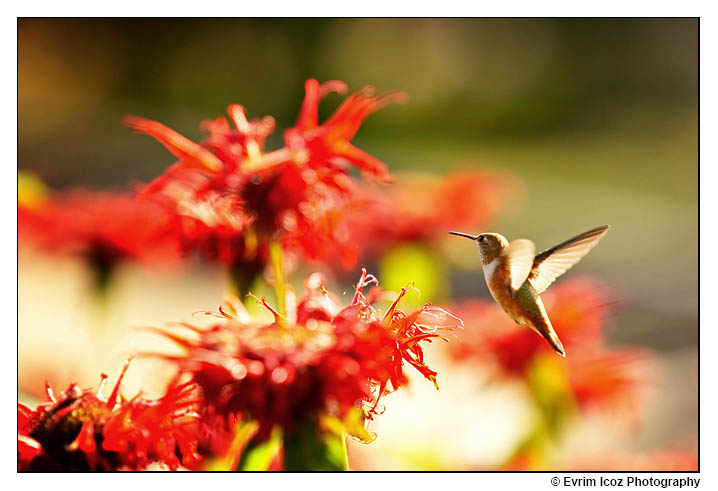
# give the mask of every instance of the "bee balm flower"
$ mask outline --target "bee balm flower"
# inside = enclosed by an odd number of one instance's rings
[[[87,471],[140,470],[156,461],[175,471],[181,464],[188,465],[200,458],[196,451],[198,422],[196,390],[192,384],[173,385],[164,396],[158,399],[147,399],[137,396],[130,400],[123,400],[118,393],[122,374],[109,397],[105,399],[101,393],[106,378],[103,374],[103,381],[97,391],[83,390],[74,384],[56,398],[49,385],[46,389],[48,400],[34,409],[18,404],[18,471]]]
[[[398,102],[404,98],[399,92],[373,98],[368,88],[347,98],[329,120],[319,126],[317,108],[321,97],[331,91],[343,92],[347,87],[341,82],[330,81],[323,85],[312,79],[306,82],[306,95],[297,123],[285,133],[286,146],[270,152],[264,150],[264,141],[274,128],[274,120],[270,116],[259,120],[247,120],[243,106],[229,105],[228,112],[234,128],[222,117],[203,125],[210,135],[202,144],[195,143],[157,122],[130,116],[125,122],[136,131],[152,135],[180,160],[147,186],[142,194],[166,205],[172,214],[178,217],[178,230],[186,244],[197,243],[203,251],[216,249],[210,256],[221,260],[235,270],[246,269],[245,264],[260,261],[266,256],[264,243],[280,239],[285,249],[298,252],[310,260],[321,260],[329,251],[339,249],[344,257],[356,257],[356,247],[342,222],[349,209],[350,199],[355,185],[348,172],[347,162],[355,165],[369,178],[381,181],[390,180],[385,165],[349,143],[366,116],[392,102]],[[236,255],[227,251],[240,250]]]
[[[382,293],[376,286],[364,296],[363,289],[377,281],[364,270],[351,304],[342,308],[325,289],[319,275],[312,275],[306,282],[307,292],[296,302],[289,302],[285,319],[264,300],[260,300],[273,316],[273,322],[259,322],[252,319],[241,305],[215,314],[221,321],[207,329],[187,326],[195,334],[191,337],[183,337],[169,331],[161,331],[187,350],[184,356],[163,356],[173,361],[202,388],[204,399],[213,412],[258,422],[260,435],[267,436],[276,425],[289,435],[306,422],[317,423],[322,416],[330,415],[346,421],[356,409],[363,408],[365,417],[372,418],[381,396],[408,383],[402,369],[405,363],[412,366],[435,384],[437,374],[425,364],[421,343],[436,338],[446,339],[444,333],[463,324],[460,320],[445,310],[428,304],[409,314],[398,309],[398,304],[405,292],[400,293],[386,312],[381,316],[372,305]]]

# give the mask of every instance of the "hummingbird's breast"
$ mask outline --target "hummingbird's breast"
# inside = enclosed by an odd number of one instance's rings
[[[528,327],[535,331],[547,341],[561,356],[565,356],[565,351],[559,338],[554,330],[540,296],[531,282],[527,280],[516,291],[511,287],[509,267],[502,255],[483,265],[485,279],[489,290],[494,299],[498,303],[511,319],[517,323]]]
[[[534,328],[548,321],[545,309],[539,297],[528,281],[523,284],[518,290],[513,290],[510,283],[507,266],[501,263],[498,258],[484,266],[485,277],[489,291],[494,299],[515,322]]]
[[[483,265],[484,275],[488,288],[492,296],[499,305],[513,318],[512,311],[514,310],[513,302],[514,304],[513,294],[508,277],[508,272],[498,257],[489,263]]]

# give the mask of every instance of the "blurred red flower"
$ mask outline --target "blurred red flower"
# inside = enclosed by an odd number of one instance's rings
[[[569,362],[568,370],[568,378],[575,399],[579,406],[587,409],[594,408],[631,422],[638,422],[646,390],[650,384],[655,382],[653,357],[648,351],[639,349],[621,349],[608,351],[598,350],[586,350],[576,353],[576,362]]]
[[[175,471],[182,464],[189,465],[199,459],[197,452],[198,407],[197,390],[193,384],[173,385],[160,399],[147,399],[137,396],[130,400],[123,400],[119,394],[120,383],[124,374],[124,369],[108,399],[100,396],[107,376],[103,377],[97,392],[79,389],[74,383],[56,399],[51,388],[47,386],[48,401],[33,409],[18,403],[18,471],[86,471],[139,470],[156,461]]]
[[[402,368],[406,361],[436,385],[436,373],[425,364],[420,342],[443,337],[445,331],[461,326],[461,321],[445,310],[428,304],[408,314],[396,308],[406,290],[400,293],[384,315],[380,316],[372,305],[384,294],[376,285],[363,295],[364,288],[377,283],[364,269],[351,304],[342,309],[324,287],[322,277],[314,273],[306,282],[306,293],[296,302],[289,296],[287,318],[282,317],[264,299],[260,300],[274,317],[274,322],[263,323],[252,319],[241,304],[220,309],[219,313],[209,313],[220,318],[220,322],[208,329],[184,325],[195,334],[189,338],[166,330],[159,331],[186,349],[185,356],[161,356],[178,364],[181,373],[189,373],[202,390],[207,406],[215,413],[259,422],[260,435],[266,437],[276,425],[289,434],[305,422],[316,422],[323,413],[345,419],[352,411],[363,407],[365,417],[372,418],[381,395],[407,384]]]
[[[54,252],[80,255],[92,266],[102,271],[110,269],[121,260],[135,260],[150,264],[170,264],[179,258],[179,245],[170,227],[171,217],[157,204],[149,202],[139,202],[128,193],[79,189],[50,196],[30,206],[19,199],[18,206],[18,234],[25,244]]]
[[[667,449],[658,451],[629,453],[622,452],[593,456],[587,456],[575,458],[562,468],[571,471],[610,472],[619,471],[646,472],[681,472],[698,471],[699,461],[696,450],[676,449]]]
[[[339,224],[342,228],[341,232],[355,248],[353,256],[325,258],[334,263],[338,258],[345,267],[352,267],[357,258],[368,260],[381,256],[394,246],[405,243],[428,242],[445,239],[447,229],[480,229],[494,218],[502,201],[503,189],[513,184],[507,177],[476,171],[457,171],[440,178],[431,174],[405,173],[389,187],[379,187],[368,184],[355,186],[352,194],[350,210]]]
[[[419,241],[439,235],[446,236],[446,230],[479,228],[495,217],[501,201],[500,188],[503,177],[476,171],[457,171],[440,178],[428,175],[414,174],[405,174],[396,185],[380,193],[374,188],[374,198],[378,203],[380,216],[370,221],[368,216],[361,217],[367,222],[363,224],[367,229],[367,238],[375,234],[378,239],[399,242],[408,242]]]

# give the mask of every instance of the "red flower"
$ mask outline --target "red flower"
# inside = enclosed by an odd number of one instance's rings
[[[286,146],[268,153],[264,151],[264,141],[274,128],[274,121],[270,116],[260,120],[247,120],[243,107],[233,104],[227,109],[234,128],[223,118],[203,123],[210,136],[201,144],[194,143],[157,122],[134,117],[127,117],[126,123],[138,132],[152,135],[180,159],[141,193],[162,203],[179,219],[177,229],[185,244],[194,244],[213,258],[218,258],[236,270],[253,270],[265,255],[255,249],[266,250],[266,241],[281,239],[285,248],[302,254],[309,259],[320,259],[337,249],[346,258],[356,258],[356,245],[352,243],[346,225],[341,225],[349,208],[354,185],[345,164],[347,160],[360,168],[365,175],[384,181],[388,179],[385,165],[349,144],[365,117],[389,103],[401,99],[398,92],[374,98],[368,89],[349,97],[324,125],[318,125],[317,107],[322,96],[331,91],[343,91],[346,85],[332,80],[321,86],[313,79],[306,83],[307,92],[297,124],[285,133]]]
[[[391,186],[384,188],[368,185],[356,186],[352,194],[352,207],[341,224],[349,238],[348,242],[356,246],[355,253],[363,260],[380,256],[398,244],[422,242],[432,244],[447,238],[446,230],[455,229],[481,229],[496,216],[501,199],[502,189],[509,184],[505,177],[479,172],[454,172],[442,178],[433,175],[416,173],[403,175]],[[340,258],[344,267],[350,267],[357,261],[351,256]]]
[[[402,370],[405,361],[436,384],[436,373],[425,365],[420,342],[443,337],[442,332],[461,325],[461,321],[442,309],[428,305],[408,314],[396,308],[405,291],[400,293],[386,313],[381,318],[371,304],[383,294],[376,286],[365,296],[362,291],[377,280],[364,270],[351,305],[341,309],[323,286],[320,275],[312,275],[306,282],[307,293],[296,304],[288,300],[288,318],[283,318],[264,299],[260,300],[274,317],[274,322],[263,323],[252,319],[240,304],[227,310],[223,308],[216,315],[221,320],[208,330],[186,325],[194,334],[193,339],[161,331],[186,349],[186,355],[176,357],[162,356],[177,363],[181,372],[190,373],[202,390],[208,408],[215,413],[259,422],[260,435],[267,436],[273,427],[278,426],[291,433],[303,422],[316,421],[323,414],[346,418],[354,410],[363,407],[368,418],[375,413],[381,395],[408,383]]]
[[[346,84],[336,81],[331,81],[321,85],[315,79],[308,79],[305,84],[305,99],[297,123],[285,132],[284,137],[287,147],[296,152],[314,168],[328,164],[329,160],[338,158],[347,160],[359,168],[365,177],[388,183],[391,179],[384,163],[350,144],[364,119],[371,114],[392,103],[404,103],[408,96],[402,92],[391,92],[378,97],[373,97],[374,88],[366,87],[361,91],[348,97],[328,120],[319,126],[318,119],[318,106],[322,97],[332,91],[343,93],[346,89]]]
[[[650,353],[635,349],[618,350],[618,351],[585,350],[578,352],[569,362],[567,372],[572,392],[578,405],[583,408],[595,408],[624,418],[633,423],[638,421],[648,382],[655,382],[653,373],[654,369]]]
[[[139,202],[127,193],[92,191],[80,189],[46,198],[41,204],[31,207],[18,203],[18,216],[19,236],[28,243],[41,248],[62,253],[82,255],[93,266],[101,270],[108,269],[121,260],[135,260],[155,264],[172,262],[179,257],[179,245],[170,230],[170,217],[159,205],[149,202]]]
[[[154,462],[160,462],[175,471],[181,464],[188,465],[200,458],[196,452],[198,421],[195,388],[192,384],[173,385],[164,396],[158,399],[143,399],[139,395],[128,401],[120,400],[119,387],[126,365],[110,396],[105,400],[101,395],[106,375],[96,393],[79,389],[74,383],[56,399],[50,386],[46,389],[48,401],[34,409],[18,404],[18,471],[58,471],[139,470]]]

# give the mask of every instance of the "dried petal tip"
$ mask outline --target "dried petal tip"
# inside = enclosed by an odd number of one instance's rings
[[[323,97],[333,92],[340,94],[343,94],[347,92],[348,88],[347,84],[341,81],[337,80],[330,80],[321,84],[320,89],[320,97]]]
[[[407,92],[401,91],[393,91],[380,95],[377,99],[377,110],[393,103],[398,104],[407,104],[410,98]]]

